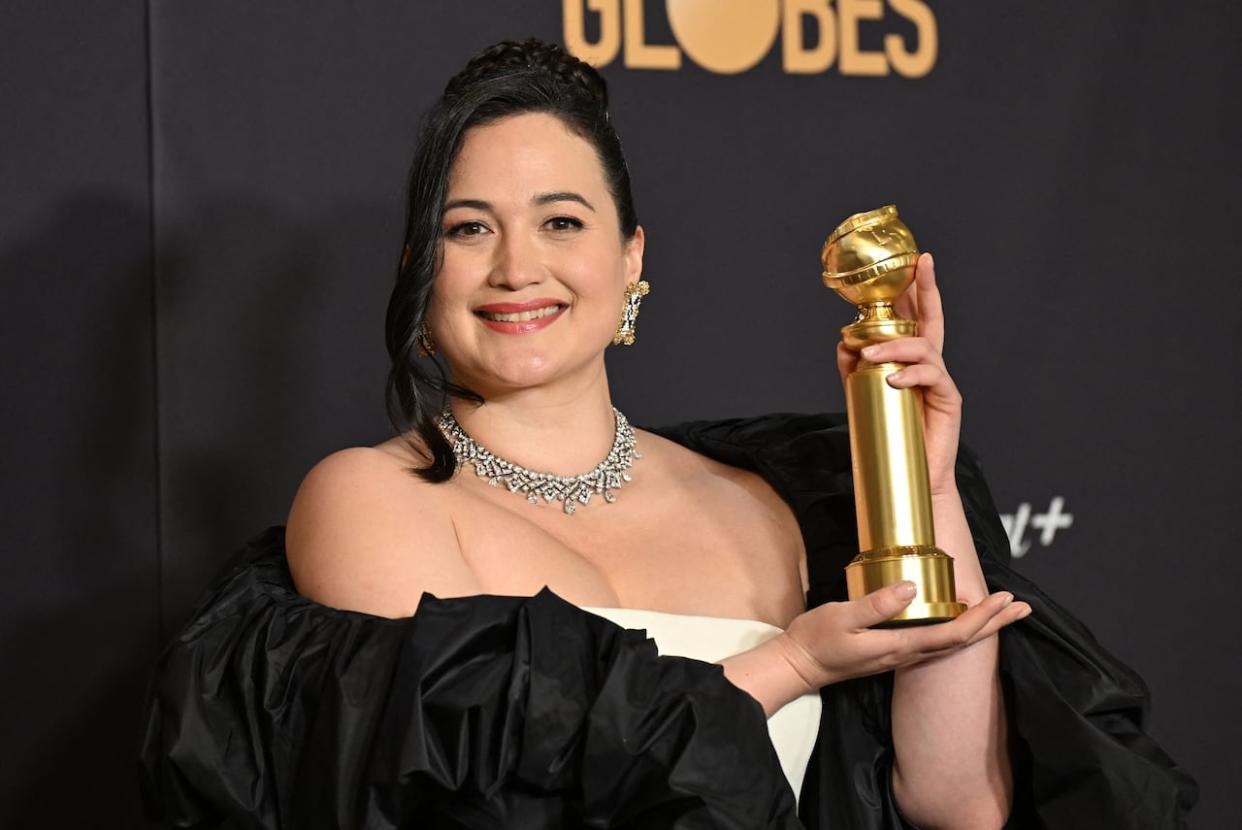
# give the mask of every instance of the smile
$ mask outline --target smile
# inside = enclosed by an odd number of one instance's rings
[[[475,315],[485,326],[494,331],[507,334],[525,334],[540,330],[550,325],[569,307],[565,304],[549,299],[541,299],[520,303],[501,303],[485,305],[474,310]]]
[[[528,311],[504,313],[483,311],[479,310],[478,314],[486,319],[501,322],[520,322],[544,318],[560,312],[564,306],[552,305]]]

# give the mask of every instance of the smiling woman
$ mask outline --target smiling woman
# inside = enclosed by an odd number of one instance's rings
[[[161,660],[143,750],[149,810],[184,827],[231,820],[244,827],[851,827],[1153,827],[1185,806],[1189,783],[1140,729],[1143,684],[1043,593],[1007,569],[1007,542],[973,457],[957,450],[962,400],[942,360],[943,320],[932,259],[924,255],[899,311],[918,320],[921,335],[838,356],[843,375],[863,361],[907,364],[888,384],[921,387],[937,542],[953,556],[958,595],[970,608],[953,621],[923,628],[877,629],[914,599],[907,582],[846,602],[841,571],[857,547],[846,428],[840,416],[775,416],[637,430],[613,406],[604,357],[610,343],[633,342],[645,246],[602,78],[589,66],[549,45],[531,41],[489,47],[452,80],[429,116],[412,165],[406,238],[387,318],[391,440],[332,453],[306,474],[286,524],[257,537],[230,567]]]
[[[468,130],[450,172],[443,218],[439,270],[435,276],[426,325],[458,382],[477,391],[488,387],[492,399],[502,390],[519,390],[549,384],[585,386],[603,374],[604,351],[613,336],[626,287],[637,284],[641,271],[644,236],[639,226],[626,236],[593,144],[571,131],[557,115],[530,111]]]

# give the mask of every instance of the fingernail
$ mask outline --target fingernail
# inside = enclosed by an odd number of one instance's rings
[[[1028,607],[1021,612],[1016,619],[1023,619],[1031,615],[1032,609]]]
[[[1006,606],[1011,603],[1014,599],[1014,594],[1007,592],[1005,592],[1002,604]]]
[[[907,580],[897,584],[896,591],[897,595],[903,599],[911,598],[915,596],[917,590],[915,584],[912,582]]]
[[[930,265],[934,268],[935,264],[934,257],[929,251],[927,254],[928,260]]]
[[[871,345],[862,349],[862,355],[867,358],[871,358],[879,354],[881,348],[877,345]]]
[[[888,380],[901,380],[903,374],[903,370],[899,370],[889,374],[887,377]]]

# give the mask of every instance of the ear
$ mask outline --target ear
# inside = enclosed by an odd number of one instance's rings
[[[645,234],[642,226],[637,226],[634,235],[624,243],[624,251],[626,274],[626,285],[636,285],[642,277],[643,257],[645,245]]]

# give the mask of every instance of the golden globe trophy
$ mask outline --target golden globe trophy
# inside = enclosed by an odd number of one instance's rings
[[[900,613],[881,626],[915,625],[948,621],[967,609],[956,597],[952,558],[936,547],[923,426],[923,398],[921,389],[889,387],[885,377],[906,365],[894,362],[871,363],[861,359],[845,381],[860,552],[845,570],[850,600],[905,579],[917,585],[916,598]],[[852,216],[839,225],[826,240],[821,253],[824,284],[859,308],[855,321],[841,329],[844,344],[855,351],[867,345],[917,334],[917,322],[899,318],[891,304],[913,283],[918,252],[911,230],[900,220],[896,207],[892,205]]]

